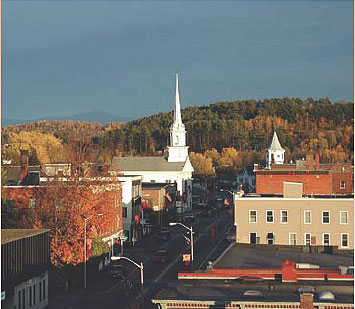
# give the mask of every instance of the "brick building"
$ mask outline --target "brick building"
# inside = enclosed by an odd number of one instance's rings
[[[271,164],[270,168],[260,169],[256,163],[254,167],[256,182],[256,194],[283,195],[283,182],[295,182],[303,184],[303,190],[305,195],[350,195],[354,194],[354,166],[349,163],[323,164],[319,163],[319,155],[307,155],[306,160],[298,160],[293,164]]]
[[[4,166],[6,178],[5,184],[2,188],[2,199],[15,201],[15,206],[24,219],[24,223],[27,228],[33,228],[37,223],[41,226],[46,226],[46,222],[55,220],[53,217],[60,219],[68,211],[68,207],[72,207],[71,218],[80,229],[77,234],[83,233],[84,219],[99,213],[105,215],[88,221],[87,232],[88,239],[95,237],[100,237],[103,241],[113,244],[113,239],[123,236],[122,213],[122,183],[115,177],[102,175],[98,175],[94,177],[82,177],[75,179],[70,175],[70,164],[51,164],[48,174],[48,167],[34,167],[28,166],[28,160],[26,152],[21,152],[21,166]],[[37,218],[40,213],[44,219],[47,215],[49,219],[43,221],[40,216],[41,223],[25,219],[32,218]]]

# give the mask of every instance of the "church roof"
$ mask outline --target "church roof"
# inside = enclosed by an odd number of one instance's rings
[[[273,138],[271,143],[268,149],[269,150],[279,150],[284,151],[284,150],[281,145],[278,139],[276,132],[274,132]]]
[[[178,171],[182,171],[186,165],[186,161],[184,162],[168,162],[165,157],[114,157],[111,166],[111,170],[118,171]]]

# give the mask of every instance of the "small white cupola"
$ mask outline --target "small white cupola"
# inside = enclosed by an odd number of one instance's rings
[[[267,148],[266,159],[267,167],[270,168],[272,163],[273,164],[284,164],[284,154],[285,150],[282,147],[280,143],[277,135],[275,131],[270,145],[268,149]]]

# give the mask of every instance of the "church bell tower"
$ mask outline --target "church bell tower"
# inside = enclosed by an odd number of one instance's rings
[[[171,126],[170,131],[170,146],[168,146],[168,162],[185,162],[188,157],[188,146],[186,146],[186,132],[185,127],[181,119],[180,101],[179,94],[178,75],[176,72],[176,82],[175,97],[174,116],[174,120]]]

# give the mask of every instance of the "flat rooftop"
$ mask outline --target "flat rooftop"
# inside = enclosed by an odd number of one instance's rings
[[[154,300],[185,300],[202,301],[229,302],[248,302],[255,303],[255,301],[262,302],[281,302],[285,303],[294,302],[299,302],[300,298],[298,291],[299,288],[314,287],[314,301],[317,303],[319,293],[323,291],[332,291],[336,297],[336,303],[352,304],[354,300],[354,290],[353,283],[349,282],[342,285],[334,284],[327,284],[316,282],[309,282],[301,284],[269,283],[265,282],[259,283],[236,283],[231,281],[227,281],[219,283],[203,281],[198,280],[190,283],[168,284],[155,295],[151,298]],[[263,299],[253,299],[243,297],[243,293],[249,290],[255,290],[259,291],[264,295]]]
[[[48,229],[1,229],[1,244],[3,244],[17,240],[34,236],[36,235],[45,233],[51,231]]]
[[[253,246],[245,244],[235,244],[230,247],[220,259],[216,261],[214,268],[219,269],[236,269],[259,268],[281,268],[283,260],[291,260],[297,263],[306,263],[318,265],[322,268],[338,269],[339,265],[348,266],[354,266],[354,252],[351,250],[345,251],[338,254],[323,254],[299,252],[292,250],[285,246],[273,247],[268,247],[267,245],[261,246]]]

